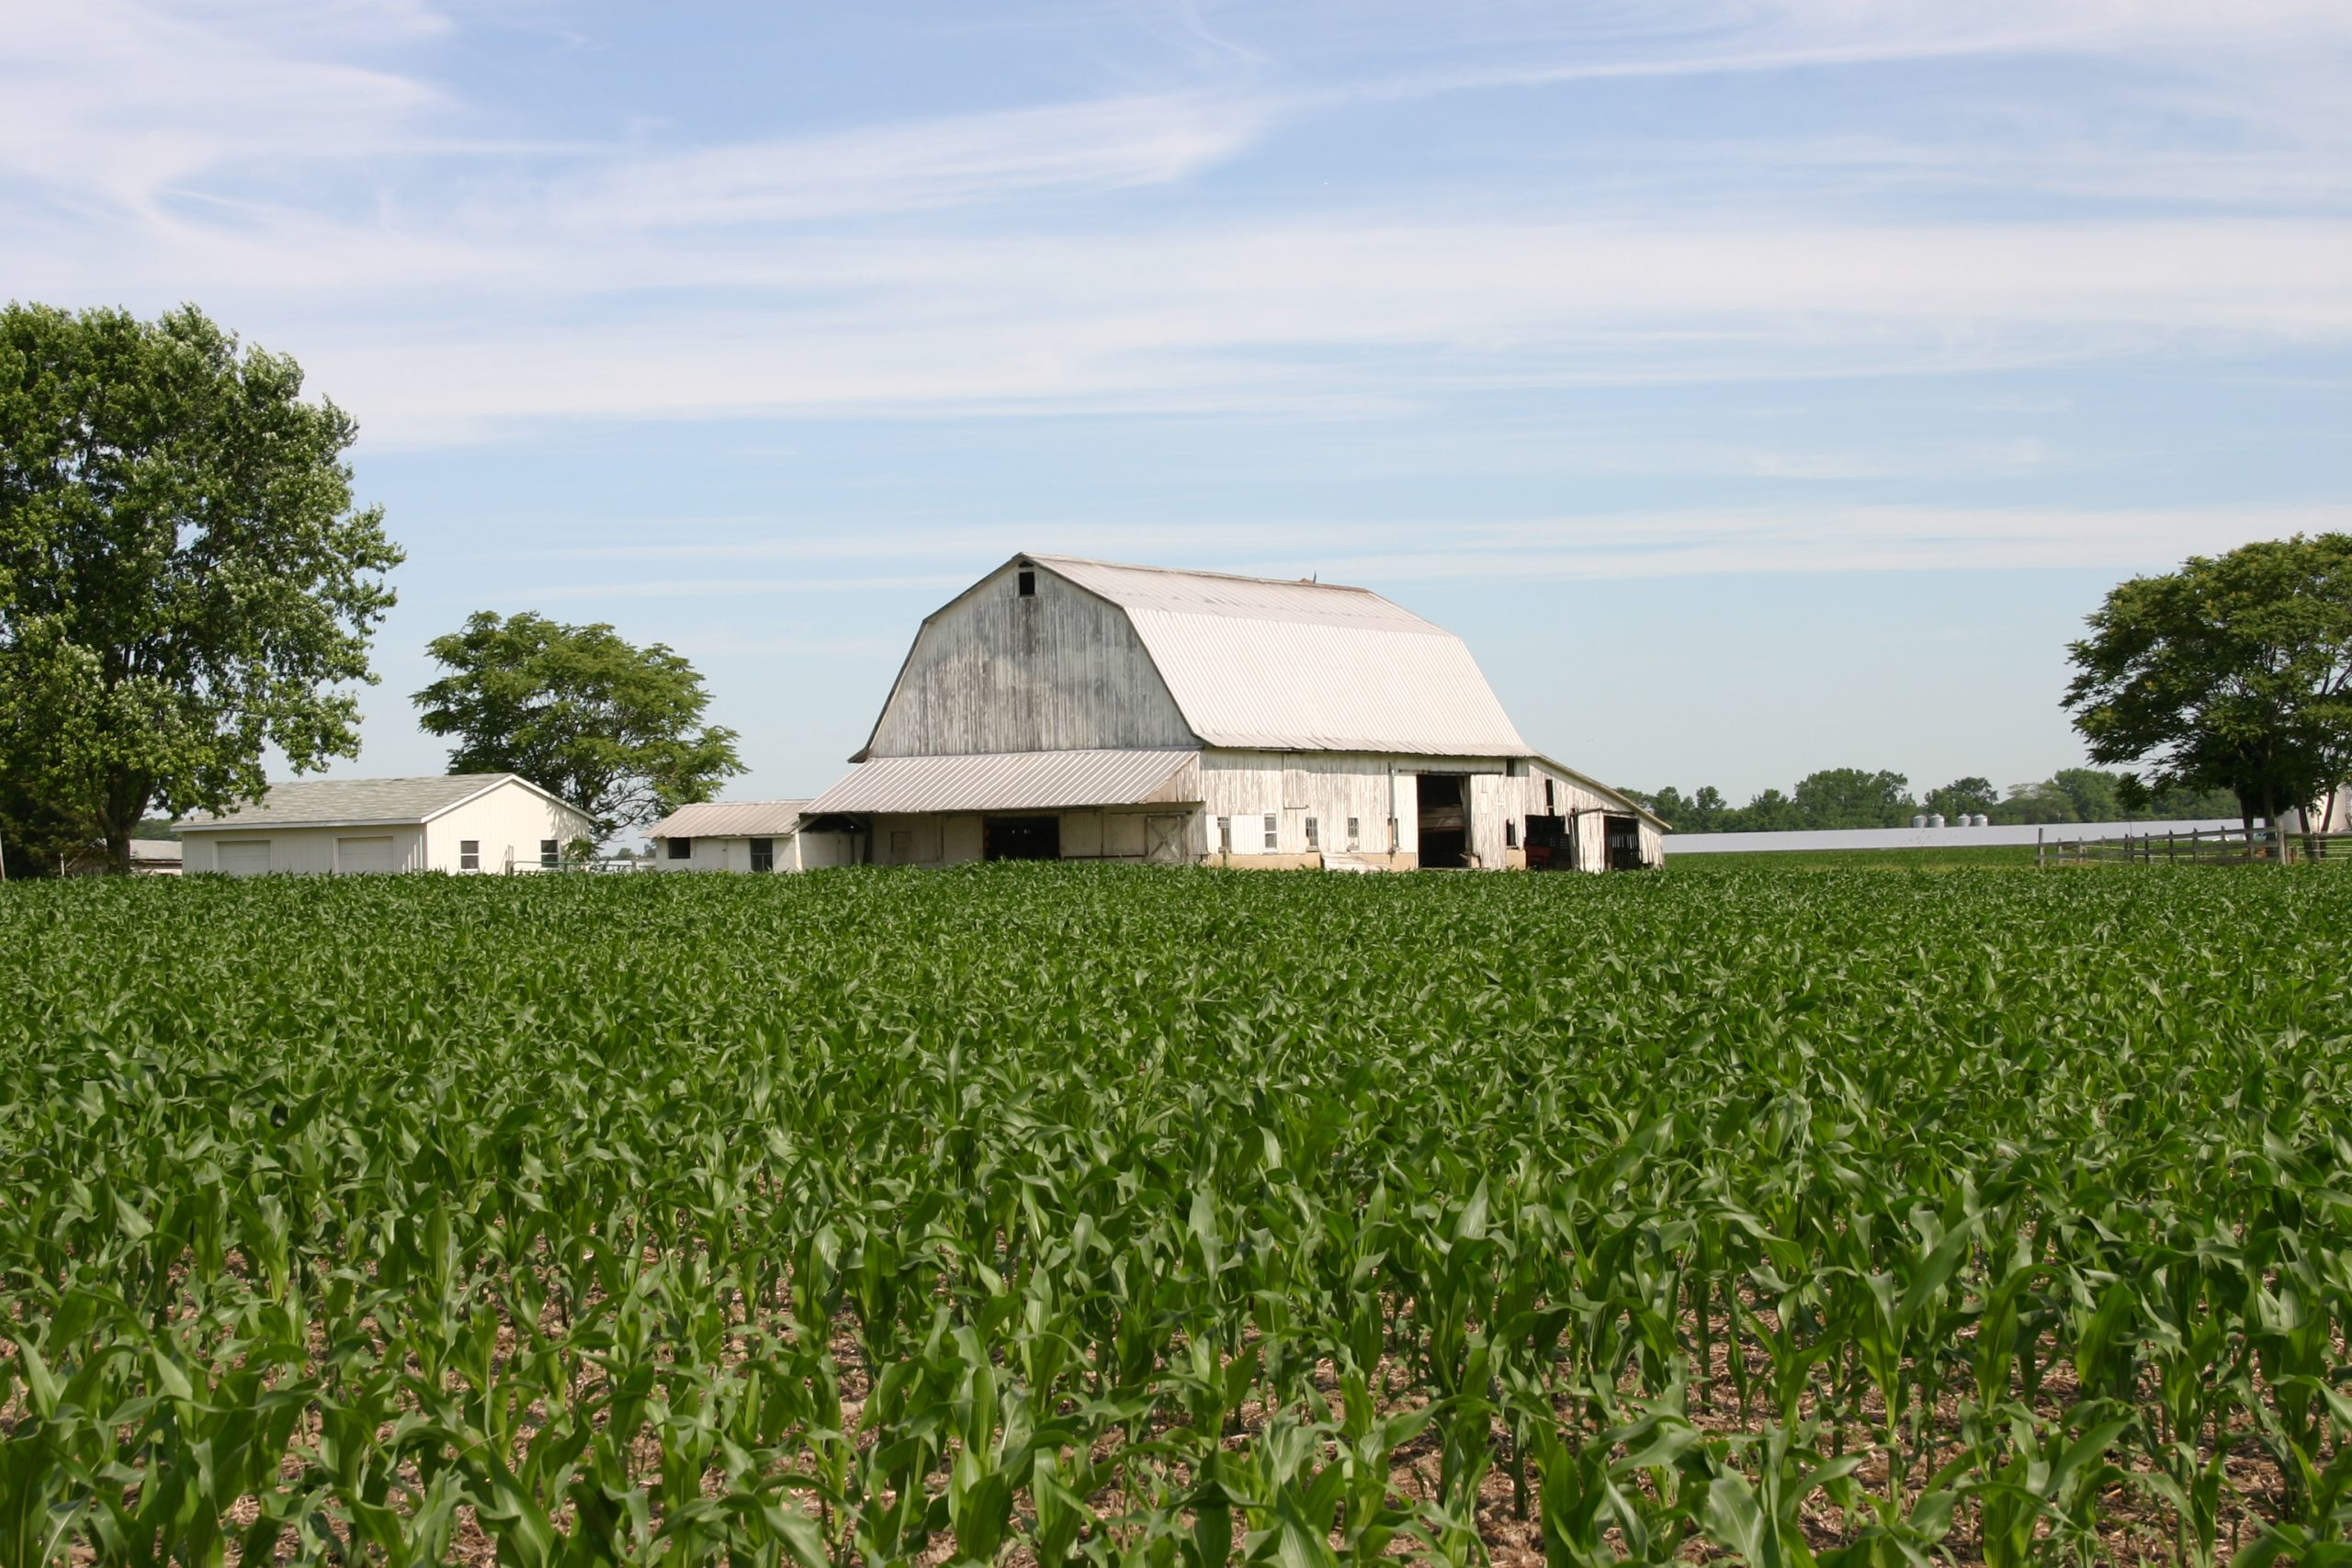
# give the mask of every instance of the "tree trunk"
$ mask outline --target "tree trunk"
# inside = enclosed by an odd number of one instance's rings
[[[99,825],[106,845],[108,874],[129,875],[131,872],[130,845],[136,829],[143,816],[153,786],[146,778],[116,774],[107,780],[106,801],[99,813]]]

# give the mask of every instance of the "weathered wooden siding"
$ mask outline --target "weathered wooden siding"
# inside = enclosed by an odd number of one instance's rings
[[[1151,807],[1069,809],[1051,813],[1013,812],[992,815],[1013,816],[1054,815],[1059,818],[1062,859],[1144,861],[1148,849],[1148,824],[1155,818],[1176,817],[1183,819],[1182,860],[1197,861],[1206,852],[1198,810],[1185,804]],[[878,815],[873,818],[874,862],[878,864],[932,866],[967,863],[983,858],[986,819],[982,814],[957,814]]]
[[[1202,753],[1201,784],[1208,826],[1205,847],[1214,852],[1217,846],[1216,818],[1232,818],[1236,856],[1306,853],[1306,819],[1316,817],[1323,852],[1348,852],[1347,819],[1353,816],[1359,822],[1358,852],[1372,853],[1417,850],[1417,798],[1413,771],[1432,764],[1431,758],[1399,759],[1360,753],[1212,750]],[[1277,844],[1270,850],[1264,843],[1263,816],[1277,817]],[[1390,842],[1390,817],[1396,818],[1396,842]]]
[[[1125,613],[1046,570],[1036,571],[1035,597],[1018,596],[1015,570],[1008,565],[924,625],[877,725],[868,752],[875,756],[960,755],[1069,750],[1183,747],[1196,741]]]
[[[1536,761],[1517,764],[1506,783],[1505,805],[1520,822],[1520,841],[1523,847],[1525,818],[1546,813],[1545,783],[1551,783],[1551,814],[1575,818],[1578,869],[1596,872],[1605,869],[1605,836],[1601,818],[1610,814],[1625,814],[1625,808],[1579,782]],[[1644,821],[1640,829],[1644,858],[1650,864],[1663,863],[1662,840],[1657,829]]]

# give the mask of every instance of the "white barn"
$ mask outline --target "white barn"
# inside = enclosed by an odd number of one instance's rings
[[[809,802],[796,799],[751,802],[706,803],[684,806],[646,829],[652,854],[650,868],[659,871],[726,871],[759,873],[804,870],[853,863],[854,844],[849,835],[814,826],[804,829],[801,814]]]
[[[178,822],[185,872],[233,874],[395,873],[430,870],[458,873],[535,870],[557,865],[568,842],[594,833],[589,816],[516,774],[494,773],[279,783],[260,797],[220,815],[198,814]]]
[[[851,831],[855,858],[868,863],[940,865],[986,859],[1044,858],[1370,869],[1544,866],[1594,870],[1659,864],[1664,823],[1623,795],[1539,753],[1521,739],[1459,637],[1365,589],[1025,555],[1015,557],[925,619],[852,773],[805,807],[803,821]]]

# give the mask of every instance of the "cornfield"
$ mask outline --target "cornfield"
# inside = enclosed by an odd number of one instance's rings
[[[1618,877],[1359,877],[1006,866],[775,878],[297,879],[7,886],[0,919],[0,1562],[1070,1563],[1655,1562],[1726,1556],[1758,1565],[2351,1560],[2352,1410],[2345,1334],[2352,1320],[2352,894],[2328,868],[2076,874],[1728,872]]]

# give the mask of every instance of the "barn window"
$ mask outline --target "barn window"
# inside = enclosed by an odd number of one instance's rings
[[[1232,819],[1228,817],[1218,817],[1216,820],[1220,852],[1229,855],[1233,852]]]
[[[480,840],[460,840],[459,849],[460,869],[466,871],[477,871],[481,870],[480,858]]]
[[[692,860],[694,840],[688,837],[673,837],[665,840],[667,858],[673,861]]]
[[[1360,848],[1360,818],[1351,815],[1346,820],[1346,831],[1347,848],[1351,851]]]
[[[1519,828],[1516,819],[1507,819],[1505,823],[1505,840],[1507,848],[1519,848]]]
[[[772,872],[774,868],[774,840],[765,838],[755,838],[749,840],[751,865],[752,871],[755,873]]]
[[[1278,848],[1278,814],[1268,813],[1263,816],[1263,846],[1266,851],[1272,852]]]
[[[1305,828],[1306,844],[1308,851],[1319,851],[1319,825],[1317,818],[1311,816],[1305,818]]]
[[[1032,598],[1035,596],[1035,574],[1034,570],[1023,568],[1017,573],[1017,595],[1023,598]]]
[[[1544,815],[1548,817],[1557,815],[1555,798],[1555,781],[1547,776],[1544,781]]]
[[[560,840],[546,838],[539,842],[539,864],[544,869],[558,868],[560,862]]]

